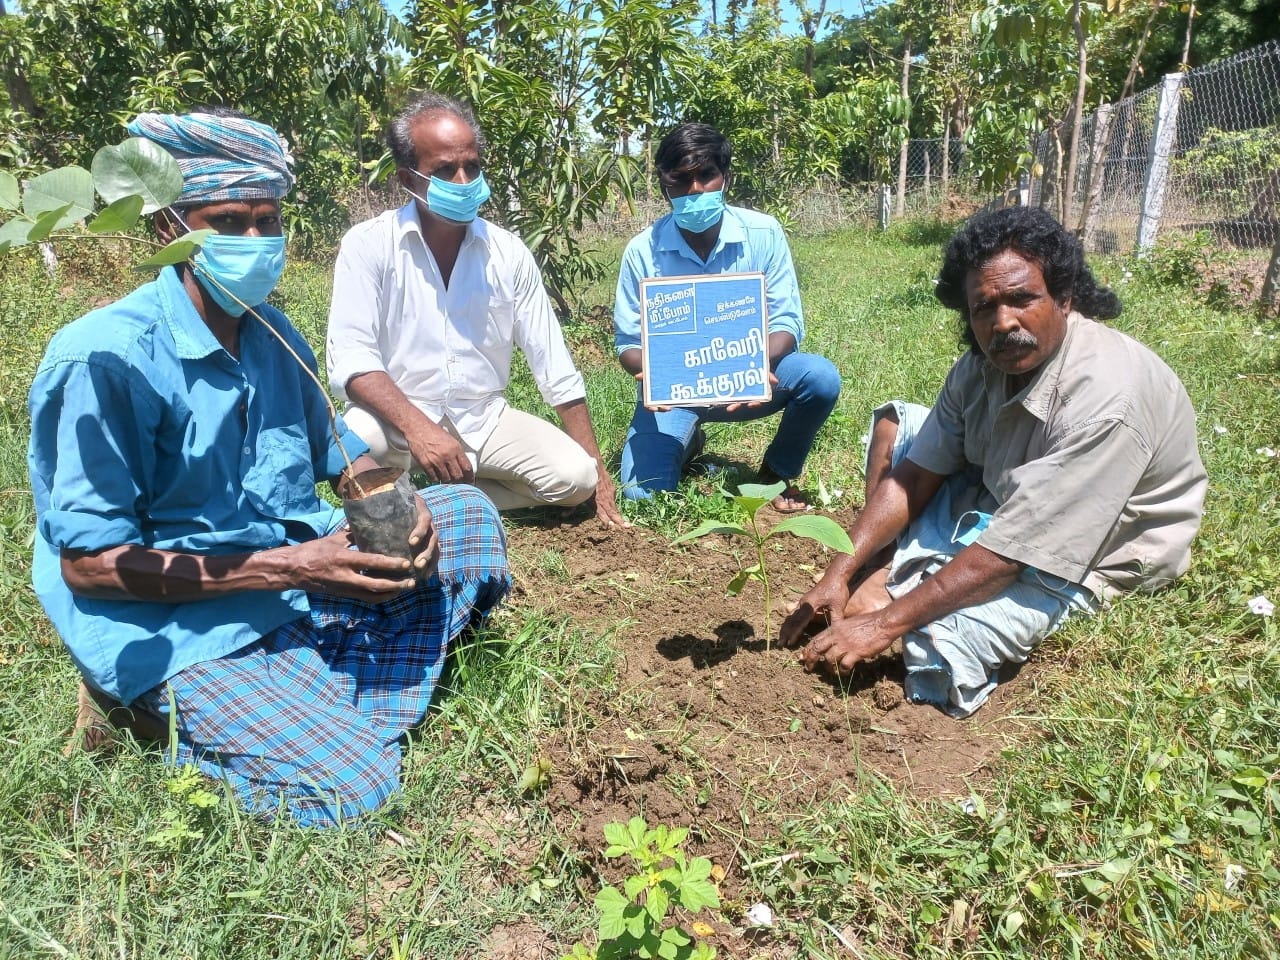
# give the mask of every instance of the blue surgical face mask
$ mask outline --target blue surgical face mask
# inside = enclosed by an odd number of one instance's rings
[[[406,192],[424,204],[434,213],[446,219],[461,223],[469,223],[476,218],[479,207],[490,198],[491,192],[482,172],[473,180],[465,184],[458,184],[432,176],[428,178],[416,170],[410,170],[414,175],[429,182],[425,198],[405,187]]]
[[[723,189],[701,193],[691,194],[671,198],[675,221],[679,227],[691,233],[701,233],[716,225],[722,217],[725,207]]]
[[[213,300],[230,316],[238,317],[244,314],[246,307],[254,307],[262,303],[278,283],[285,264],[285,238],[281,236],[245,236],[214,234],[205,239],[200,250],[193,259],[194,271]],[[173,211],[179,222],[188,225]]]

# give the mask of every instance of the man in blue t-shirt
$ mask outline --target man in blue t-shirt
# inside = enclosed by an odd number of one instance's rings
[[[282,314],[264,303],[285,265],[280,200],[293,182],[282,141],[273,129],[229,110],[182,115],[143,114],[128,129],[171,152],[183,173],[183,193],[154,219],[163,241],[196,230],[212,230],[198,253],[122,299],[71,323],[53,337],[32,384],[29,466],[37,516],[32,583],[85,681],[81,698],[128,708],[151,731],[176,730],[176,759],[228,780],[248,808],[270,815],[282,805],[303,825],[327,825],[374,810],[399,788],[400,737],[425,714],[449,642],[504,595],[509,583],[501,526],[491,503],[472,487],[434,487],[418,504],[418,521],[409,539],[415,561],[354,550],[341,513],[317,498],[316,481],[329,479],[340,493],[349,480],[342,444],[356,472],[376,465],[340,418],[331,424],[310,348]]]
[[[685,123],[672,130],[660,143],[655,158],[662,189],[674,210],[630,241],[623,255],[614,311],[616,352],[624,369],[641,379],[640,281],[647,278],[753,272],[763,273],[766,285],[769,359],[774,385],[770,402],[709,407],[645,408],[642,387],[623,450],[621,470],[623,496],[643,500],[656,492],[676,489],[682,470],[702,452],[704,422],[743,422],[782,412],[776,435],[765,452],[758,479],[765,484],[798,478],[818,433],[835,406],[841,383],[839,373],[827,358],[798,351],[804,332],[802,308],[792,256],[778,221],[764,214],[726,204],[723,197],[731,179],[732,146],[718,130],[704,123]],[[781,512],[803,511],[807,505],[800,491],[790,483],[772,505]]]

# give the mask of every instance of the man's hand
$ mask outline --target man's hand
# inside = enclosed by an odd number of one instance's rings
[[[728,405],[724,408],[726,413],[732,413],[741,408],[753,409],[761,407],[772,401],[758,400],[752,401],[736,402]],[[770,370],[768,376],[771,386],[776,386],[778,382],[777,376]]]
[[[646,404],[645,409],[654,412],[668,412],[674,408],[667,405],[650,405]],[[639,384],[643,384],[645,377],[643,371],[634,374],[634,377]]]
[[[594,499],[597,518],[609,526],[617,526],[627,528],[633,526],[625,518],[618,508],[616,489],[609,474],[602,464],[597,463],[598,476]]]
[[[291,569],[290,585],[308,592],[348,598],[373,603],[385,601],[415,586],[414,570],[408,560],[359,551],[355,547],[349,530],[345,528],[324,537],[286,548]],[[421,516],[414,532],[418,535],[423,525]]]
[[[409,543],[414,556],[412,565],[414,577],[420,580],[430,577],[435,571],[439,558],[439,539],[430,511],[421,497],[415,495],[418,516],[414,529],[409,536]]]
[[[800,661],[808,672],[821,667],[843,675],[848,674],[859,661],[869,659],[884,651],[897,639],[893,630],[886,628],[881,610],[833,621],[828,628],[815,636],[799,654]]]
[[[421,467],[431,481],[437,483],[471,483],[474,479],[474,472],[461,443],[444,429],[423,416],[417,428],[405,436],[412,457]]]
[[[845,609],[851,595],[847,578],[825,575],[815,586],[801,597],[780,628],[779,641],[783,647],[793,647],[799,642],[805,629],[818,617],[824,618],[826,623],[831,624],[843,619]]]

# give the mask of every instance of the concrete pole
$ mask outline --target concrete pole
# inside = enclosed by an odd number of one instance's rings
[[[879,208],[879,227],[882,231],[887,230],[890,224],[891,217],[892,195],[892,188],[887,184],[883,184],[880,189]]]
[[[1164,75],[1159,96],[1158,108],[1150,147],[1137,235],[1137,252],[1143,255],[1154,247],[1162,214],[1167,183],[1169,162],[1174,145],[1181,89],[1186,74],[1176,73]]]

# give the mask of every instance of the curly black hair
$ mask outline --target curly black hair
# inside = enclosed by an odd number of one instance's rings
[[[1122,306],[1118,296],[1109,288],[1098,284],[1085,261],[1083,248],[1079,240],[1046,211],[1032,207],[1010,207],[976,215],[947,244],[934,293],[942,304],[960,313],[962,342],[977,353],[979,348],[969,323],[968,301],[965,292],[965,280],[971,270],[979,269],[1000,253],[1011,249],[1039,265],[1049,294],[1060,304],[1069,298],[1073,310],[1096,320],[1110,320],[1120,315]]]

